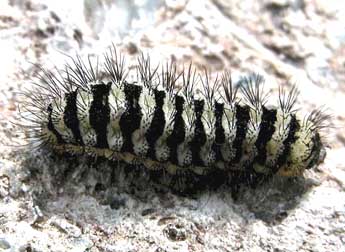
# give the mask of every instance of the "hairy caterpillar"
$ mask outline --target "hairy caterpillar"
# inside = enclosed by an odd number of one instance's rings
[[[79,56],[57,74],[40,67],[36,89],[25,92],[27,100],[23,105],[22,117],[27,123],[23,124],[38,147],[46,146],[63,153],[80,154],[84,153],[94,156],[123,161],[130,164],[140,164],[153,171],[160,170],[170,174],[182,174],[187,171],[194,176],[206,176],[216,171],[225,176],[234,186],[245,181],[253,185],[274,174],[282,176],[298,176],[318,163],[323,143],[319,133],[329,117],[320,110],[314,110],[310,115],[300,118],[293,107],[299,94],[295,86],[288,93],[280,89],[278,106],[272,107],[266,105],[267,98],[262,89],[263,78],[259,75],[252,75],[243,78],[236,86],[232,84],[231,75],[226,72],[212,83],[206,71],[200,78],[202,89],[200,94],[196,93],[194,87],[198,77],[190,66],[179,74],[174,64],[151,68],[150,57],[139,56],[135,80],[130,80],[125,66],[124,57],[113,47],[105,54],[103,66],[101,70],[90,61],[84,63]],[[237,98],[240,92],[243,99]]]

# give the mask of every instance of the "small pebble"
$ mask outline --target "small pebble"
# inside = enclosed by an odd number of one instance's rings
[[[0,238],[0,248],[3,249],[9,249],[11,246],[9,242],[4,238]]]

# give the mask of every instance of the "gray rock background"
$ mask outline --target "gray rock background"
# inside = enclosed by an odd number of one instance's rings
[[[0,4],[0,251],[343,251],[345,241],[345,195],[344,191],[345,171],[344,160],[345,152],[344,115],[345,85],[345,5],[339,0],[286,0],[238,1],[215,0],[117,1],[115,5],[111,0],[57,1],[3,0]],[[30,87],[30,79],[38,70],[33,63],[38,63],[50,68],[63,65],[68,59],[66,55],[101,54],[113,42],[128,58],[128,62],[134,62],[138,50],[150,52],[153,61],[175,60],[181,66],[192,61],[200,69],[207,66],[213,73],[230,68],[235,77],[243,73],[258,72],[266,76],[266,88],[272,92],[271,100],[277,99],[278,83],[287,87],[296,82],[301,93],[298,106],[303,114],[325,104],[333,116],[333,128],[326,129],[327,155],[324,162],[312,171],[307,171],[304,178],[294,179],[277,178],[256,190],[244,189],[238,201],[234,203],[227,188],[204,192],[192,198],[178,196],[163,188],[158,188],[142,173],[125,176],[124,167],[117,165],[115,186],[108,181],[114,165],[106,162],[94,163],[84,157],[63,159],[43,151],[27,149],[27,141],[10,122],[18,119],[18,108],[25,98],[17,93]]]

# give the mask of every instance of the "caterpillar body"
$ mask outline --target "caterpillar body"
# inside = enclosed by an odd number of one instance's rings
[[[200,78],[202,86],[200,94],[195,92],[196,75],[191,65],[179,74],[175,64],[168,64],[159,71],[160,67],[151,68],[150,58],[142,55],[138,60],[136,79],[131,81],[125,68],[124,57],[113,47],[105,55],[104,68],[99,71],[97,66],[93,66],[90,60],[86,63],[79,57],[73,59],[73,64],[67,64],[65,70],[54,73],[41,67],[36,91],[26,91],[27,100],[23,106],[23,117],[28,123],[24,124],[39,147],[48,146],[60,152],[74,154],[83,153],[112,160],[121,160],[131,164],[140,164],[152,171],[160,170],[174,175],[186,171],[201,177],[216,171],[229,177],[233,185],[244,180],[254,184],[258,179],[276,174],[283,176],[298,176],[318,163],[323,143],[319,133],[328,117],[319,110],[315,110],[310,115],[300,118],[293,106],[299,94],[295,86],[288,93],[280,89],[278,106],[274,107],[266,105],[267,96],[263,92],[263,78],[259,75],[252,75],[245,77],[235,86],[232,82],[230,74],[226,72],[212,83],[207,72]],[[242,99],[238,98],[238,93],[242,94]]]

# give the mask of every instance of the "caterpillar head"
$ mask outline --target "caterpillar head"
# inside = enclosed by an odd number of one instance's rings
[[[289,155],[285,164],[279,169],[277,173],[281,176],[285,176],[294,177],[302,175],[305,169],[309,169],[321,162],[324,156],[320,155],[322,150],[324,148],[320,137],[319,133],[315,132],[312,134],[308,134],[309,131],[300,130],[296,135],[297,139],[291,146]]]

